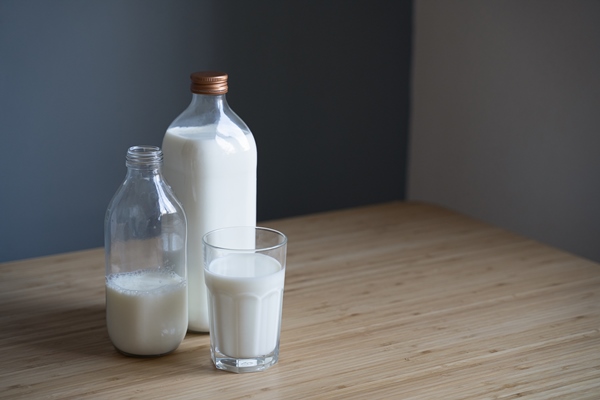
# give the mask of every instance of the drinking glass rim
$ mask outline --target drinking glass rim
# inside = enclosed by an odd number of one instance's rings
[[[203,235],[202,239],[202,243],[207,246],[209,246],[214,249],[225,250],[229,251],[254,253],[257,252],[264,252],[277,249],[282,247],[286,245],[288,240],[286,235],[279,231],[271,228],[258,226],[233,226],[229,227],[225,227],[212,230]],[[226,247],[214,245],[208,242],[206,239],[209,235],[217,233],[223,231],[237,229],[251,229],[255,231],[264,231],[273,233],[281,237],[282,241],[276,245],[267,247],[263,247],[250,249],[243,249],[230,247]]]

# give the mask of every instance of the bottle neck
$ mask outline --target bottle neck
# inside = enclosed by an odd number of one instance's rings
[[[192,93],[192,100],[190,106],[196,109],[201,109],[205,112],[222,112],[229,108],[226,98],[226,94],[216,95],[212,95],[200,94]]]
[[[136,167],[128,166],[126,178],[127,180],[136,179],[141,179],[148,180],[157,181],[162,179],[162,173],[160,167],[151,168],[149,167]]]

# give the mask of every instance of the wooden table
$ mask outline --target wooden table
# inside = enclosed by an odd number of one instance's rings
[[[51,398],[70,399],[93,398],[261,398],[494,399],[531,398],[600,399],[600,265],[435,206],[398,202],[273,221],[262,224],[281,230],[290,237],[279,364],[265,372],[241,375],[215,370],[209,358],[209,336],[189,333],[177,351],[161,358],[146,359],[125,357],[115,351],[106,334],[104,309],[104,265],[102,249],[98,249],[0,264],[0,396],[4,398]]]

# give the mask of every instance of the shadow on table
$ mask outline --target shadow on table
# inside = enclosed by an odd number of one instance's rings
[[[97,362],[84,368],[107,368],[105,373],[114,374],[125,369],[129,375],[139,373],[142,377],[154,370],[131,368],[132,364],[159,365],[162,372],[171,369],[181,374],[217,373],[210,359],[209,335],[188,333],[183,342],[176,351],[163,357],[147,358],[128,357],[120,353],[113,347],[107,332],[103,289],[83,299],[76,293],[63,293],[57,297],[55,292],[47,295],[41,294],[34,297],[26,296],[14,291],[9,295],[0,293],[0,301],[5,312],[0,317],[0,342],[10,355],[10,360],[4,360],[22,369],[55,366],[59,368],[64,364],[87,358],[97,359]],[[88,298],[96,299],[92,304]]]
[[[10,323],[5,324],[0,332],[0,340],[6,349],[11,348],[29,368],[64,362],[71,362],[82,357],[90,357],[109,361],[110,365],[121,366],[133,363],[153,364],[159,362],[162,368],[170,368],[191,373],[215,373],[216,371],[210,359],[209,342],[209,335],[188,333],[179,348],[171,354],[161,357],[128,357],[118,352],[112,345],[106,328],[104,304],[78,307],[66,308],[64,303],[54,303],[46,301],[43,306],[30,303],[25,307],[15,307],[19,312],[8,316]],[[119,361],[113,365],[111,360]]]
[[[63,303],[58,303],[50,299],[40,299],[35,302],[30,300],[22,304],[16,302],[15,306],[10,308],[15,311],[6,317],[8,321],[3,326],[0,336],[8,346],[35,348],[42,353],[46,350],[53,353],[65,352],[99,356],[114,355],[114,350],[111,344],[106,329],[104,304],[78,307],[75,303],[70,307]]]

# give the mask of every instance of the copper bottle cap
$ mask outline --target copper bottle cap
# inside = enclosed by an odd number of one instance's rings
[[[202,71],[198,72],[191,73],[191,92],[197,94],[220,95],[228,92],[228,77],[227,73],[216,71]]]

